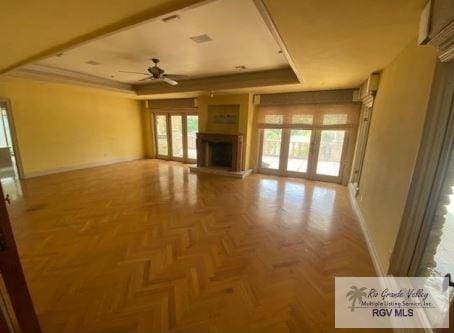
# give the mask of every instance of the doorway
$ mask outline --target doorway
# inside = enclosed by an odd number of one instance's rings
[[[310,106],[302,106],[262,107],[259,112],[258,120],[259,136],[259,148],[258,171],[264,173],[339,183],[343,183],[350,167],[348,160],[355,137],[356,131],[356,123],[358,115],[357,106],[334,105]]]
[[[198,131],[198,115],[194,113],[184,112],[177,112],[169,111],[167,112],[157,112],[153,114],[154,120],[155,145],[156,149],[156,157],[161,159],[179,161],[186,163],[195,163],[197,158],[196,138],[196,134]]]
[[[426,277],[429,283],[432,277],[440,277],[449,276],[450,304],[449,317],[451,329],[441,329],[436,332],[451,332],[454,324],[454,255],[454,248],[452,240],[454,236],[454,89],[454,62],[442,63],[438,61],[431,89],[431,96],[429,101],[423,134],[405,208],[390,263],[389,273],[395,276],[407,276]]]
[[[296,177],[340,183],[343,173],[344,163],[349,136],[348,130],[342,129],[329,130],[311,129],[274,129],[264,129],[261,133],[261,152],[259,166],[259,172],[287,176]]]
[[[7,99],[0,99],[0,180],[1,184],[8,198],[14,199],[22,195],[22,189],[19,180],[23,175],[21,166],[21,162],[14,129],[14,124],[10,104]]]
[[[11,178],[20,178],[18,163],[18,157],[16,153],[16,149],[14,139],[12,128],[11,114],[8,102],[0,100],[0,165],[0,179]]]

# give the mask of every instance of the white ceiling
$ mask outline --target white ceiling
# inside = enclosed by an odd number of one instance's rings
[[[161,60],[160,65],[167,73],[186,75],[193,78],[239,73],[235,66],[247,66],[245,71],[258,71],[288,67],[288,63],[283,54],[279,53],[279,47],[256,8],[252,0],[215,0],[202,5],[177,12],[179,19],[163,22],[162,17],[92,41],[68,50],[60,56],[53,56],[38,62],[36,64],[88,74],[125,83],[136,83],[145,76],[133,74],[120,73],[119,70],[143,72],[151,65],[150,58],[156,57]],[[214,40],[199,45],[189,37],[206,34]],[[88,61],[95,61],[101,64],[95,65],[87,64]]]

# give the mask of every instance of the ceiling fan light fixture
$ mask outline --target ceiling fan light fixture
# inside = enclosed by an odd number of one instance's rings
[[[158,66],[159,60],[158,58],[153,58],[151,59],[154,64],[154,66],[149,67],[145,70],[149,73],[144,73],[128,71],[120,71],[120,72],[132,74],[138,74],[148,76],[138,81],[143,81],[152,80],[161,81],[174,86],[178,84],[179,83],[173,79],[177,79],[186,77],[185,75],[165,74],[165,70],[164,70]]]
[[[167,22],[165,23],[181,18],[177,15],[173,15],[165,17],[161,20],[164,22]]]
[[[173,80],[166,77],[165,77],[161,79],[163,80],[163,81],[169,84],[174,86],[178,84],[178,82]]]
[[[201,34],[203,35],[199,35],[190,37],[190,39],[194,41],[196,43],[203,43],[212,41],[212,38],[210,37],[206,34]]]

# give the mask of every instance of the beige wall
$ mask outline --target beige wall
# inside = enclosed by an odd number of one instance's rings
[[[105,92],[89,88],[38,82],[20,79],[4,78],[0,80],[0,98],[8,98],[11,103],[16,134],[18,140],[23,169],[25,176],[30,176],[62,170],[143,157],[144,153],[142,119],[139,101],[123,97],[115,93]]]
[[[358,198],[358,202],[379,257],[382,266],[386,272],[389,265],[390,254],[393,249],[400,224],[409,188],[421,138],[436,60],[436,54],[434,50],[428,47],[418,47],[413,40],[382,73],[373,111],[363,170],[360,182],[360,190]]]

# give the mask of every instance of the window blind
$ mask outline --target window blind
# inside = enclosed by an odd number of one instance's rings
[[[294,128],[317,127],[340,127],[357,126],[360,108],[360,104],[351,103],[319,104],[281,105],[258,106],[257,119],[257,125],[260,127],[290,127]]]
[[[148,100],[147,103],[147,107],[150,109],[160,110],[167,109],[187,109],[196,108],[196,99],[192,98],[183,98],[179,99],[164,99]]]

